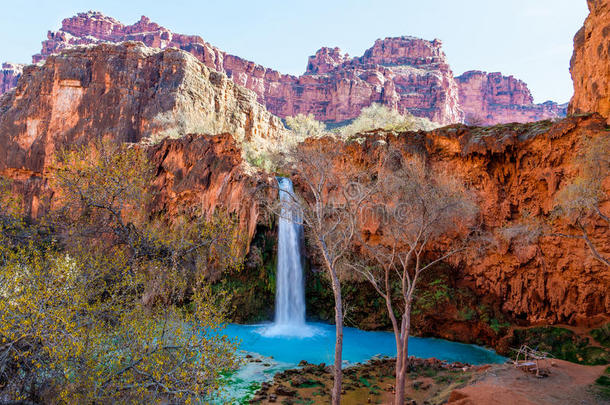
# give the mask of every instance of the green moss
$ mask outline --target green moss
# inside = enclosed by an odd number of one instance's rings
[[[573,331],[564,328],[550,327],[538,327],[526,329],[515,330],[513,334],[512,347],[518,347],[524,343],[535,349],[548,352],[561,359],[581,364],[590,365],[595,365],[608,364],[610,361],[610,352],[606,349],[591,345],[588,338],[576,335]]]
[[[610,401],[610,367],[607,367],[603,375],[601,376],[595,381],[594,388],[601,399],[606,401]]]
[[[427,368],[423,371],[423,375],[427,377],[434,377],[438,374],[438,370],[437,370],[433,368]]]
[[[590,333],[593,338],[605,348],[610,348],[610,323],[608,323],[597,329],[593,329]]]
[[[311,388],[321,386],[323,386],[324,385],[320,382],[309,379],[305,381],[305,382],[297,384],[296,385],[294,381],[290,382],[293,387],[306,388]]]
[[[384,301],[370,285],[367,281],[360,281],[350,280],[342,282],[342,294],[345,305],[348,309],[345,314],[345,325],[365,329],[390,329],[391,324],[387,315]],[[313,270],[306,264],[306,291],[307,313],[309,318],[329,322],[334,321],[334,299],[331,287],[325,272],[321,269]]]
[[[259,225],[254,239],[251,245],[251,251],[258,252],[259,260],[255,263],[246,264],[242,270],[238,272],[226,273],[213,288],[226,290],[230,295],[229,319],[234,322],[243,323],[252,323],[272,319],[273,315],[276,277],[276,255],[275,251],[276,241],[276,236],[273,223],[268,226]]]
[[[452,293],[448,283],[447,276],[443,275],[438,278],[435,278],[428,282],[425,282],[424,286],[417,295],[413,310],[413,314],[417,315],[427,313],[443,304],[451,299]]]
[[[366,387],[370,387],[371,385],[371,384],[368,379],[364,378],[365,377],[360,377],[358,380],[362,385]]]
[[[497,334],[511,326],[512,325],[508,322],[501,322],[497,319],[496,318],[492,318],[489,323],[490,328]]]
[[[460,309],[458,313],[458,319],[468,321],[473,320],[473,319],[476,315],[476,313],[474,309],[467,307]]]

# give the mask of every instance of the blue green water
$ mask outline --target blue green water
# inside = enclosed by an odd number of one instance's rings
[[[273,324],[249,325],[230,324],[223,333],[241,340],[240,349],[247,352],[259,354],[264,357],[269,357],[278,362],[295,365],[302,360],[315,364],[324,363],[329,364],[333,363],[334,353],[335,329],[334,325],[319,323],[308,323],[304,327],[310,329],[302,335],[310,337],[266,336],[265,330]],[[433,357],[451,362],[463,362],[473,364],[500,363],[504,362],[505,358],[490,350],[478,346],[447,341],[443,339],[411,337],[409,341],[409,354],[421,358],[428,358]],[[343,358],[346,363],[354,363],[365,362],[376,356],[386,356],[395,357],[396,353],[394,336],[392,332],[367,331],[346,327],[344,331],[344,341]]]
[[[296,367],[301,360],[316,364],[324,363],[333,364],[334,352],[335,329],[334,325],[319,323],[309,323],[296,327],[291,325],[285,328],[269,323],[256,325],[244,325],[230,324],[222,333],[238,339],[240,343],[241,356],[249,355],[250,359],[244,361],[244,365],[229,378],[225,392],[214,403],[222,404],[229,403],[247,403],[261,382],[272,380],[275,374],[284,370]],[[440,339],[411,337],[409,341],[409,354],[421,358],[433,357],[451,362],[463,362],[473,364],[501,363],[506,360],[492,351],[478,346],[452,342]],[[344,347],[343,354],[344,366],[367,361],[376,356],[396,356],[394,336],[391,332],[369,332],[347,327],[344,330]]]

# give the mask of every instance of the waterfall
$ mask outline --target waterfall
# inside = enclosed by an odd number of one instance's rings
[[[281,209],[279,221],[277,273],[276,283],[275,324],[290,327],[299,328],[305,324],[305,304],[303,274],[300,245],[302,229],[300,214],[293,197],[293,185],[291,180],[286,178],[278,178]]]
[[[305,298],[303,272],[301,256],[301,237],[303,230],[301,222],[301,212],[294,198],[293,182],[287,178],[278,178],[280,206],[278,241],[278,252],[276,286],[275,316],[274,323],[259,331],[262,335],[270,337],[277,336],[310,337],[317,333],[317,329],[306,324],[305,317]]]

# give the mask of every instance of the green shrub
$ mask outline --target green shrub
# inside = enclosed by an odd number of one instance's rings
[[[336,129],[335,131],[346,139],[356,134],[372,130],[379,129],[394,131],[404,131],[433,130],[439,126],[426,118],[416,117],[408,113],[402,114],[383,105],[379,104],[373,104],[370,106],[362,109],[360,115],[350,124]]]
[[[597,329],[592,330],[590,333],[593,338],[603,346],[606,348],[610,348],[610,323],[608,323]]]
[[[549,326],[547,327],[538,327],[526,329],[515,330],[513,336],[512,347],[518,347],[522,344],[526,344],[534,349],[551,353],[557,358],[581,364],[590,365],[596,365],[607,364],[610,360],[610,353],[606,349],[590,345],[589,339],[576,335],[573,331],[563,328]]]
[[[286,125],[293,135],[296,142],[301,142],[309,138],[315,138],[324,136],[329,134],[324,123],[316,120],[313,114],[303,115],[305,114],[299,114],[295,116],[286,118]]]
[[[610,367],[607,367],[603,375],[601,376],[595,381],[594,388],[596,388],[598,393],[602,400],[610,401]]]

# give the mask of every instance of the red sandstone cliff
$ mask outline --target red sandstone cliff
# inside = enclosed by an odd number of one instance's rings
[[[3,63],[0,70],[0,95],[6,93],[11,89],[17,87],[17,82],[23,71],[24,65],[7,63]]]
[[[557,191],[579,174],[574,160],[587,144],[586,139],[607,136],[605,121],[600,115],[567,118],[554,124],[549,121],[481,128],[458,125],[442,128],[429,132],[391,134],[381,131],[367,136],[363,142],[341,143],[327,139],[309,141],[303,148],[319,142],[328,143],[326,147],[340,151],[335,170],[344,172],[349,165],[377,168],[381,157],[388,149],[399,150],[405,156],[420,154],[434,167],[445,173],[459,177],[474,195],[479,207],[481,228],[489,234],[490,243],[484,251],[473,252],[453,262],[457,287],[467,287],[481,297],[485,297],[500,304],[503,312],[513,319],[528,323],[565,323],[587,325],[602,321],[610,314],[610,272],[607,267],[596,260],[582,240],[552,236],[558,233],[568,233],[566,222],[551,219]],[[588,230],[603,256],[610,256],[610,228],[601,221]],[[548,223],[552,227],[536,238],[533,231],[526,234],[503,230],[518,229],[523,223]],[[367,230],[373,239],[383,241],[383,224],[372,224]],[[604,181],[605,200],[601,206],[604,212],[610,212],[610,177]],[[446,330],[433,332],[447,337],[460,338]],[[300,185],[297,177],[294,185]]]
[[[245,174],[243,170],[240,148],[231,134],[222,134],[214,136],[192,134],[179,139],[168,139],[148,149],[148,154],[151,162],[156,168],[156,176],[153,184],[154,198],[151,209],[155,212],[161,212],[172,217],[187,207],[199,207],[203,213],[211,214],[220,209],[235,216],[249,243],[254,236],[260,212],[259,203],[256,199],[256,189],[263,183],[268,185],[275,181],[273,177],[260,175],[252,176]],[[265,187],[271,193],[273,188]],[[271,194],[268,198],[274,198]]]
[[[559,105],[551,101],[540,104],[534,104],[532,95],[525,82],[510,76],[504,76],[500,73],[489,73],[478,71],[469,71],[455,78],[459,89],[460,104],[465,114],[465,120],[466,124],[483,125],[493,125],[499,123],[521,122],[521,123],[565,117],[567,110],[567,105]]]
[[[127,42],[119,45],[105,44],[94,47],[78,47],[65,50],[58,56],[50,56],[42,66],[33,65],[26,68],[16,89],[0,98],[0,173],[18,180],[26,195],[26,204],[34,216],[39,208],[40,190],[44,189],[44,176],[58,149],[86,143],[100,137],[111,138],[124,142],[154,143],[165,137],[177,138],[193,132],[211,134],[229,133],[239,142],[255,135],[273,138],[285,131],[281,121],[258,104],[254,93],[236,85],[223,74],[207,68],[188,53],[177,49],[160,50],[146,47],[139,43]]]
[[[32,58],[36,62],[64,48],[72,45],[105,41],[118,42],[128,40],[141,41],[151,47],[176,47],[190,52],[209,67],[225,73],[238,84],[256,92],[259,100],[269,111],[281,117],[291,116],[301,113],[313,113],[318,120],[338,122],[358,117],[361,109],[375,102],[383,103],[402,111],[409,110],[415,115],[427,117],[442,124],[462,121],[463,116],[460,110],[456,86],[439,41],[428,41],[407,37],[380,40],[360,58],[337,57],[324,48],[311,58],[308,67],[308,74],[298,77],[284,75],[233,55],[228,54],[205,42],[200,37],[175,34],[144,17],[134,25],[126,26],[111,18],[95,12],[88,12],[64,20],[59,31],[49,33],[40,53]]]
[[[0,98],[0,174],[15,179],[30,211],[34,215],[41,209],[43,196],[53,192],[46,187],[47,170],[56,149],[88,141],[93,137],[104,136],[127,142],[137,142],[168,130],[180,138],[151,147],[151,158],[158,168],[155,186],[159,191],[154,209],[174,213],[179,206],[201,204],[207,212],[222,206],[236,213],[246,234],[252,237],[259,211],[249,192],[261,179],[249,177],[242,170],[238,140],[261,131],[271,138],[281,123],[255,102],[255,94],[237,86],[224,75],[207,68],[188,53],[175,49],[157,50],[134,43],[120,45],[105,44],[64,50],[61,56],[49,56],[44,65],[27,67],[17,88]],[[342,149],[344,158],[337,167],[352,159],[373,162],[381,148],[392,146],[404,151],[423,150],[430,161],[449,172],[461,175],[477,194],[486,228],[496,235],[499,228],[517,222],[526,212],[543,219],[549,215],[556,190],[576,174],[577,169],[572,163],[585,137],[607,136],[604,120],[594,116],[572,118],[553,124],[546,122],[485,128],[451,126],[427,133],[381,134],[387,145],[368,138],[363,144],[334,142],[330,147]],[[458,264],[459,282],[469,285],[481,295],[496,297],[507,314],[527,322],[583,322],[589,317],[602,316],[610,311],[610,298],[607,294],[608,272],[593,260],[581,241],[545,236],[535,243],[502,239],[484,255],[465,258]],[[591,236],[602,242],[600,251],[610,255],[608,228],[598,227]],[[364,56],[383,63],[384,52],[382,48]],[[230,133],[218,136],[183,136],[188,132]]]
[[[598,112],[610,120],[610,2],[606,0],[587,0],[590,13],[580,31],[574,37],[574,51],[570,66],[570,70],[574,85],[574,95],[570,103],[569,113]]]
[[[410,37],[388,38],[378,41],[361,57],[351,58],[336,48],[323,48],[309,58],[305,74],[298,77],[286,75],[222,51],[197,36],[176,34],[144,17],[134,25],[125,25],[112,18],[96,12],[87,12],[63,20],[61,30],[49,32],[40,53],[33,56],[33,61],[38,62],[68,46],[106,42],[138,41],[155,48],[177,47],[191,53],[209,67],[226,74],[238,84],[255,91],[259,101],[272,113],[281,117],[293,116],[299,113],[314,114],[317,119],[328,122],[340,122],[357,117],[361,109],[373,103],[382,103],[402,112],[408,111],[417,116],[426,117],[441,124],[464,122],[464,112],[485,124],[515,121],[521,122],[552,118],[564,112],[553,103],[534,106],[528,97],[512,97],[508,103],[504,101],[497,86],[486,86],[482,89],[467,76],[465,80],[456,82],[438,40],[428,41]]]

